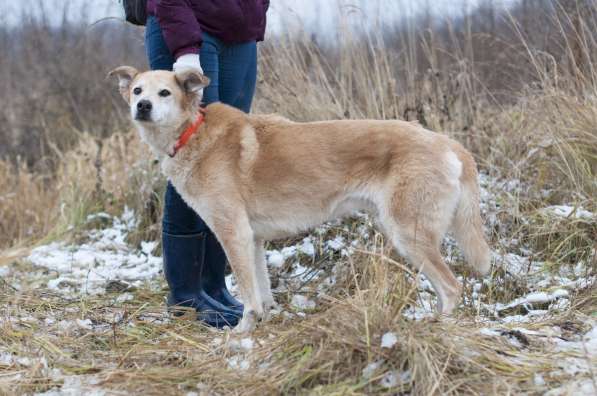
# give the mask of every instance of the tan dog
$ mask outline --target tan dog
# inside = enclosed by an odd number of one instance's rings
[[[202,90],[210,81],[204,76],[192,71],[176,74],[165,71],[138,72],[134,68],[122,66],[109,73],[118,77],[121,93],[130,106],[132,116],[142,138],[161,159],[162,170],[183,198],[204,220],[221,242],[237,279],[245,309],[238,331],[252,330],[256,321],[266,317],[273,300],[264,256],[264,241],[295,234],[332,219],[351,214],[356,210],[370,211],[393,246],[430,280],[438,296],[438,311],[450,314],[459,302],[461,286],[440,255],[440,244],[446,232],[452,230],[470,265],[479,273],[486,274],[490,267],[490,251],[484,237],[480,214],[476,164],[472,156],[460,144],[444,135],[429,131],[416,124],[400,121],[352,120],[298,123],[273,115],[249,115],[223,104],[211,104],[204,110],[205,118],[182,147],[178,137],[195,122]]]

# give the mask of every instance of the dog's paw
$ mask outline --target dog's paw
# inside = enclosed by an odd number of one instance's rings
[[[265,300],[262,304],[263,314],[261,318],[259,318],[263,321],[268,321],[271,317],[271,313],[272,309],[275,309],[277,305],[273,299],[273,296],[271,299]]]
[[[254,310],[250,310],[244,312],[241,320],[234,330],[235,333],[246,333],[251,331],[255,328],[257,320],[257,315]]]
[[[437,308],[437,314],[439,315],[448,316],[452,315],[455,310],[458,306],[460,298],[456,295],[448,297],[442,299],[438,299]]]
[[[260,322],[268,322],[271,317],[271,312],[270,314],[271,309],[272,308],[268,306],[264,306],[263,309],[263,314],[260,319]]]

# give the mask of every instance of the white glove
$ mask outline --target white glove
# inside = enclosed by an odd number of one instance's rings
[[[181,72],[187,69],[192,69],[197,71],[203,75],[203,71],[200,64],[199,55],[197,54],[185,54],[180,56],[173,65],[173,70],[176,74],[176,72]]]

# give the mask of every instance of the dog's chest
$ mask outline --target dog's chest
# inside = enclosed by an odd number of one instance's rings
[[[181,185],[186,179],[190,171],[189,167],[182,166],[175,160],[165,156],[161,163],[161,168],[162,172],[174,186]]]
[[[206,189],[194,189],[188,185],[193,173],[193,166],[191,161],[188,161],[181,158],[173,159],[166,157],[161,163],[162,172],[187,204],[203,217],[211,217],[211,209],[208,203],[204,198],[200,191],[209,191]]]
[[[190,199],[186,186],[191,173],[192,167],[187,163],[166,157],[161,163],[162,172],[172,184],[176,190],[188,204]]]

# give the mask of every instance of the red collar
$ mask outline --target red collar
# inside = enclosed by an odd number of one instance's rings
[[[176,142],[174,146],[174,152],[168,155],[173,158],[177,153],[189,140],[194,133],[198,131],[201,124],[203,123],[205,119],[203,110],[200,110],[197,117],[195,121],[185,129]]]

